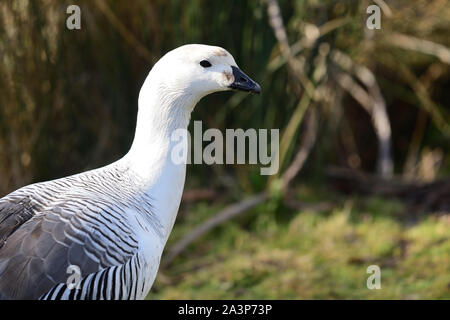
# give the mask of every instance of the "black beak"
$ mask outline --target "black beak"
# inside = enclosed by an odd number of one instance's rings
[[[250,78],[242,71],[238,68],[234,66],[232,66],[233,75],[234,77],[234,81],[229,87],[236,90],[244,91],[248,92],[257,93],[259,94],[261,92],[261,88],[258,83],[257,83]]]

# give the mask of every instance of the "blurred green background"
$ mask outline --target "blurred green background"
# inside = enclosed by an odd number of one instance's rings
[[[231,219],[210,230],[169,258],[163,256],[163,265],[148,299],[337,299],[435,299],[450,298],[450,67],[450,6],[447,0],[337,1],[332,0],[264,1],[99,0],[71,1],[41,0],[2,0],[0,6],[0,197],[28,183],[53,179],[108,164],[126,153],[133,139],[139,89],[152,66],[165,52],[187,43],[201,43],[222,46],[232,54],[241,68],[261,85],[263,94],[221,93],[205,97],[196,108],[191,119],[203,121],[204,128],[280,128],[280,174],[271,177],[261,176],[257,165],[189,165],[184,195],[177,222],[167,245],[168,252],[194,229],[228,206],[262,194],[263,198]],[[368,290],[366,285],[368,265],[380,265],[382,277],[380,290]],[[66,8],[75,3],[81,8],[81,30],[68,30]],[[366,25],[368,5],[380,7],[381,29],[370,30]]]

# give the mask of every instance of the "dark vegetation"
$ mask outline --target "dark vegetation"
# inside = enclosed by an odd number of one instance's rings
[[[139,89],[153,63],[167,51],[185,43],[204,43],[222,46],[232,53],[239,65],[262,85],[262,95],[250,97],[243,93],[224,93],[211,95],[201,101],[193,114],[193,120],[202,120],[205,128],[280,128],[280,173],[270,177],[260,176],[258,165],[190,165],[180,215],[168,245],[168,254],[149,298],[449,298],[450,274],[450,186],[450,67],[450,6],[446,0],[340,1],[336,0],[262,1],[100,0],[60,1],[2,0],[0,6],[0,196],[27,184],[64,176],[104,165],[121,157],[128,149],[133,138]],[[66,8],[75,2],[82,9],[82,30],[70,31],[65,28]],[[367,265],[379,264],[383,271],[382,290],[368,290],[365,286]],[[381,30],[366,29],[366,7],[375,3],[381,7]],[[195,237],[186,240],[199,225],[203,226]]]

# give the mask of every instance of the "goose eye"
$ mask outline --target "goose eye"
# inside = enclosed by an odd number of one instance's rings
[[[212,65],[209,61],[205,60],[202,60],[200,63],[201,66],[205,68],[211,67]]]

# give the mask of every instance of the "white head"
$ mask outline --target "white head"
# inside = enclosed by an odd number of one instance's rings
[[[197,102],[203,97],[213,92],[229,90],[239,90],[257,93],[261,92],[260,86],[246,75],[238,68],[234,59],[226,50],[220,47],[196,44],[188,44],[175,49],[164,55],[153,67],[146,79],[139,93],[139,104],[135,138],[132,149],[138,150],[137,155],[141,158],[141,150],[148,149],[150,145],[158,144],[163,145],[174,130],[181,128],[186,129],[189,123],[190,115]],[[150,150],[155,153],[156,147]]]
[[[175,164],[171,161],[165,161],[172,153],[172,149],[181,143],[173,140],[172,134],[180,129],[186,130],[188,126],[191,112],[198,101],[203,97],[216,91],[237,90],[259,93],[261,89],[258,84],[245,75],[237,66],[235,60],[225,49],[214,46],[191,44],[177,48],[163,56],[153,67],[140,90],[138,104],[139,104],[135,135],[132,147],[128,153],[123,159],[129,166],[130,162],[135,172],[146,179],[147,183],[155,183],[154,179],[158,179],[164,173],[165,177],[158,188],[158,193],[165,193],[168,187],[173,190],[174,183],[183,184],[185,165]],[[187,138],[183,143],[187,149]]]
[[[189,44],[177,48],[169,52],[160,59],[154,66],[149,75],[148,79],[152,86],[156,85],[171,95],[189,95],[196,101],[208,94],[219,91],[231,90],[232,89],[258,93],[261,91],[260,86],[246,75],[240,70],[231,54],[221,47],[196,44]],[[143,91],[146,85],[144,84]]]

